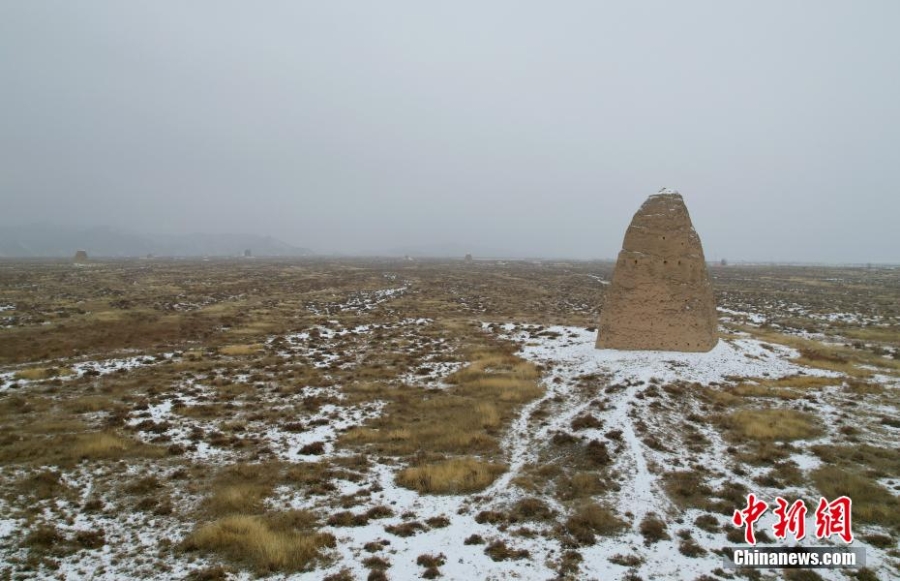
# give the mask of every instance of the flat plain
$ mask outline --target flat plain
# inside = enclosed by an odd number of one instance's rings
[[[709,353],[627,352],[593,349],[612,262],[327,259],[187,261],[156,259],[73,264],[59,261],[0,261],[0,579],[401,579],[423,578],[472,579],[895,579],[900,572],[900,267],[711,266],[721,328],[719,344]],[[745,541],[730,519],[751,492],[765,501],[804,499],[809,510],[805,545],[845,545],[838,538],[816,539],[813,511],[819,498],[852,497],[854,545],[866,548],[866,568],[837,570],[725,570],[723,550]],[[772,537],[773,510],[755,525],[760,546],[798,544]]]

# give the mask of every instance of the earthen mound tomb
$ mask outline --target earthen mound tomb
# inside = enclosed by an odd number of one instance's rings
[[[660,193],[650,196],[636,213],[628,227],[601,313],[596,347],[629,350],[654,350],[702,352],[711,350],[717,343],[717,320],[715,302],[700,239],[694,228],[682,197],[678,192],[664,188]]]

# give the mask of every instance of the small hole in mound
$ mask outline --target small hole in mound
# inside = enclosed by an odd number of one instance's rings
[[[635,258],[634,263],[634,264],[638,264],[636,263],[638,262]]]
[[[663,263],[666,264],[667,264],[667,260],[664,260]]]

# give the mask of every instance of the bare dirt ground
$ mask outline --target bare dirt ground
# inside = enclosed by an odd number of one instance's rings
[[[895,579],[900,574],[900,268],[712,267],[722,338],[710,354],[594,350],[595,327],[613,264],[581,262],[327,260],[249,261],[0,262],[0,579],[403,579],[443,577],[449,579]],[[842,540],[815,540],[813,511],[820,496],[853,498],[853,545],[866,548],[867,568],[786,572],[723,569],[723,548],[742,544],[744,532],[730,523],[750,491],[773,505],[776,496],[807,501],[809,534],[800,545],[843,545]],[[772,538],[772,510],[755,527],[761,546],[796,544]]]

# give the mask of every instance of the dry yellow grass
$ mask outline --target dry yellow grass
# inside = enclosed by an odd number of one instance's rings
[[[253,355],[262,352],[262,345],[258,344],[246,344],[240,345],[231,345],[220,347],[218,350],[220,354],[230,356],[244,356]]]
[[[271,486],[254,483],[241,483],[220,486],[214,490],[213,494],[204,501],[203,508],[210,513],[217,516],[231,514],[251,514],[263,511],[263,499],[271,493]]]
[[[15,378],[21,380],[29,380],[33,381],[46,379],[52,377],[71,375],[73,373],[70,369],[66,368],[36,367],[36,368],[23,369],[15,373]]]
[[[302,472],[315,473],[312,465],[304,464],[301,469],[294,465],[274,461],[270,462],[235,463],[228,465],[217,472],[211,482],[210,493],[201,506],[203,517],[214,518],[238,514],[248,515],[253,514],[261,514],[265,512],[264,499],[271,494],[277,483],[298,480],[295,476],[287,477],[286,470],[297,468]]]
[[[838,465],[854,472],[867,472],[873,474],[882,474],[900,478],[900,458],[897,454],[895,449],[888,447],[879,447],[867,444],[855,443],[851,445],[816,445],[811,450],[822,459],[827,465]]]
[[[228,400],[232,400],[239,397],[248,395],[253,393],[256,389],[255,385],[247,383],[213,382],[211,382],[211,386],[215,389],[220,398]]]
[[[849,339],[854,339],[869,342],[896,343],[900,343],[900,334],[896,327],[883,328],[881,327],[867,327],[869,328],[850,329],[846,329],[841,334]]]
[[[319,533],[300,533],[273,529],[262,518],[254,516],[235,515],[229,516],[200,527],[185,540],[186,550],[201,550],[215,553],[231,561],[245,563],[251,566],[260,574],[275,572],[295,572],[307,569],[319,555],[322,548],[334,546],[334,539],[331,535]]]
[[[341,436],[341,444],[359,446],[370,445],[380,454],[409,455],[419,452],[453,454],[473,454],[489,455],[500,451],[496,433],[513,417],[519,405],[541,396],[544,391],[537,381],[540,374],[534,365],[509,354],[481,350],[474,353],[475,361],[447,378],[452,387],[423,396],[418,388],[398,388],[375,382],[365,382],[344,388],[344,392],[359,400],[386,399],[390,402],[381,416],[365,426],[350,430]]]
[[[485,376],[499,374],[505,377],[523,380],[538,380],[541,374],[533,364],[510,354],[500,354],[483,351],[476,351],[471,355],[472,363],[448,377],[448,383],[464,383],[486,378]]]
[[[115,402],[110,398],[105,396],[89,395],[74,398],[65,402],[65,408],[75,413],[81,413],[96,412],[105,410],[109,410],[115,407]]]
[[[616,515],[609,507],[590,502],[580,506],[565,523],[564,530],[573,537],[582,545],[592,545],[595,541],[595,535],[606,536],[611,536],[621,531],[626,527],[626,523],[620,519]]]
[[[877,366],[892,374],[900,374],[900,360],[885,359],[869,351],[856,349],[840,345],[827,344],[817,341],[751,327],[744,327],[740,330],[746,331],[765,341],[781,344],[796,349],[800,352],[800,357],[793,360],[798,364],[816,368],[834,371],[857,377],[863,378],[871,376],[872,372],[859,366],[866,365]]]
[[[474,458],[456,458],[447,461],[404,469],[397,474],[396,480],[399,485],[422,493],[439,494],[458,494],[476,492],[482,490],[488,486],[501,474],[506,470],[506,466],[479,461]]]
[[[508,354],[486,354],[480,352],[475,354],[476,359],[472,363],[448,377],[447,382],[456,385],[456,392],[463,396],[484,397],[485,393],[492,396],[487,401],[499,400],[511,403],[521,403],[538,397],[544,392],[537,382],[540,377],[540,373],[534,364]]]
[[[729,393],[746,397],[769,397],[781,399],[798,399],[804,397],[808,390],[816,389],[831,385],[837,385],[842,381],[838,378],[803,375],[796,375],[777,379],[761,378],[750,378],[729,389]]]
[[[386,433],[385,438],[390,441],[396,441],[401,442],[410,440],[413,436],[413,432],[408,429],[397,429],[395,430],[391,430]]]
[[[489,402],[483,402],[475,405],[475,411],[479,418],[482,425],[485,429],[495,429],[499,427],[502,421],[500,414],[495,405]]]
[[[806,375],[794,375],[775,379],[768,379],[758,378],[754,380],[758,384],[769,387],[776,388],[812,389],[841,384],[841,378],[834,378]]]
[[[846,389],[851,392],[860,395],[875,395],[884,393],[885,389],[882,385],[860,380],[850,379],[846,385]]]
[[[232,314],[237,310],[236,306],[240,302],[231,302],[227,303],[218,303],[201,308],[204,314],[215,314],[213,315]]]
[[[101,459],[118,458],[136,453],[143,456],[160,456],[165,453],[163,449],[138,443],[110,432],[93,432],[77,435],[70,449],[70,455],[76,459]]]
[[[73,452],[79,457],[88,457],[92,458],[118,456],[128,450],[131,444],[130,442],[114,434],[108,433],[100,432],[80,435],[79,434],[73,447]]]
[[[740,439],[747,439],[759,441],[786,441],[809,438],[821,434],[821,430],[814,416],[803,412],[787,409],[766,409],[752,410],[746,409],[735,411],[724,419],[724,424]]]
[[[88,317],[100,322],[113,322],[118,321],[124,318],[124,312],[121,310],[114,310],[112,311],[106,311],[94,312],[90,315]]]
[[[470,408],[462,409],[457,408],[449,411],[444,417],[434,416],[434,422],[417,422],[409,427],[402,427],[383,429],[367,427],[351,429],[341,437],[342,444],[357,445],[374,444],[379,451],[400,455],[408,455],[420,450],[435,452],[446,452],[487,451],[497,447],[496,439],[484,433],[480,418]]]
[[[866,378],[872,375],[871,371],[859,367],[860,364],[866,364],[862,361],[855,362],[851,361],[839,361],[832,359],[818,351],[808,351],[799,357],[792,360],[795,363],[809,367],[817,368],[840,373],[853,377]]]
[[[251,338],[257,336],[261,336],[268,333],[274,332],[277,328],[277,326],[273,324],[265,325],[260,325],[254,324],[254,325],[231,330],[229,334]]]
[[[893,527],[900,527],[900,501],[887,490],[881,486],[858,473],[854,473],[834,466],[825,466],[813,472],[812,478],[816,486],[828,500],[832,500],[844,494],[853,500],[852,513],[854,518],[862,522]]]
[[[604,484],[596,472],[580,471],[572,473],[563,471],[555,477],[556,485],[557,497],[563,500],[572,500],[592,497],[604,492]]]
[[[222,416],[224,407],[222,404],[212,403],[210,404],[202,404],[192,405],[176,408],[176,413],[185,417],[198,418],[216,418]]]
[[[463,384],[465,388],[464,393],[470,393],[474,390],[481,391],[495,391],[502,402],[519,403],[533,399],[543,393],[533,380],[525,380],[514,377],[500,376],[498,377],[483,377],[469,380]]]
[[[707,387],[700,388],[700,392],[704,398],[717,407],[730,407],[739,404],[746,403],[740,396],[723,389]]]
[[[729,389],[729,393],[739,396],[746,397],[764,397],[788,400],[801,398],[804,394],[800,392],[789,389],[778,389],[767,386],[750,383],[742,383]]]

